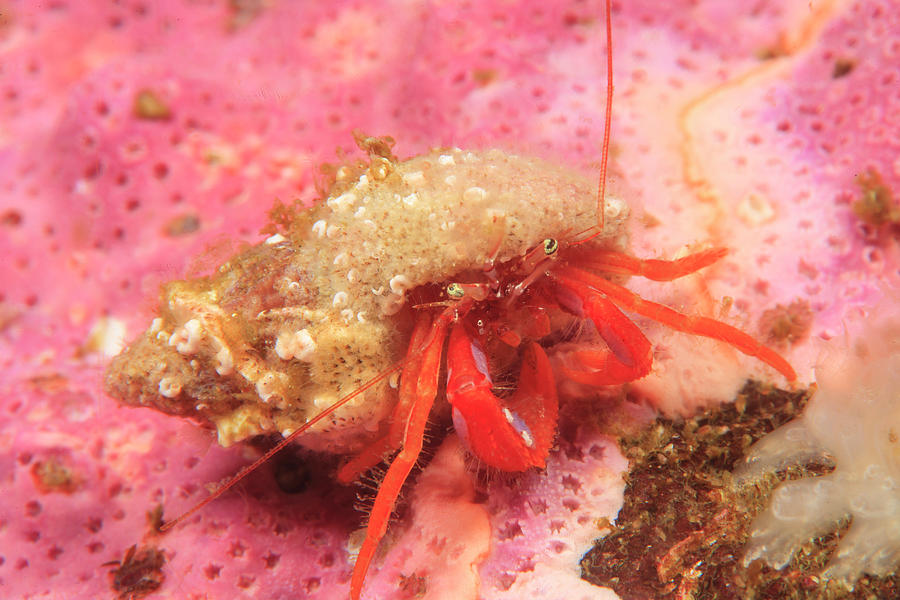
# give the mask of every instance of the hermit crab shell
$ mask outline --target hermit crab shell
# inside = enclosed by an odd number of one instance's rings
[[[340,169],[326,199],[285,224],[282,231],[232,258],[209,277],[168,283],[163,287],[159,314],[147,331],[113,360],[106,376],[107,392],[128,404],[154,407],[164,412],[189,417],[214,426],[223,446],[262,433],[286,434],[300,427],[324,408],[367,382],[405,356],[412,311],[408,297],[420,286],[440,287],[455,281],[478,281],[492,253],[498,261],[515,261],[546,238],[571,236],[597,224],[596,181],[542,160],[511,155],[495,150],[478,153],[444,148],[399,163],[386,144],[371,143],[369,163]],[[299,439],[307,447],[338,453],[354,452],[371,440],[388,415],[397,397],[390,380],[366,390]],[[621,250],[626,246],[627,207],[621,201],[607,200],[604,231],[588,243]]]

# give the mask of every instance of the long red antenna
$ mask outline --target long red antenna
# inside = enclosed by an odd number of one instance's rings
[[[603,141],[601,151],[601,164],[597,206],[598,218],[598,224],[591,227],[580,233],[576,237],[588,232],[596,227],[597,231],[585,238],[571,244],[576,245],[585,243],[601,234],[605,226],[605,194],[611,123],[613,93],[614,89],[613,80],[612,37],[611,12],[611,0],[606,0],[607,71],[607,91],[605,112]]]
[[[251,464],[245,467],[231,479],[193,507],[178,517],[161,525],[160,531],[166,531],[185,520],[219,497],[236,484],[265,463],[273,456],[307,430],[328,416],[355,397],[369,389],[402,368],[407,359],[403,359],[388,368],[366,383],[349,394],[341,398],[308,421]]]
[[[601,155],[601,165],[598,195],[598,203],[599,225],[601,232],[604,228],[605,210],[605,193],[612,110],[613,86],[612,36],[611,17],[611,0],[606,0],[606,23],[607,45],[607,92],[605,112],[604,133]]]

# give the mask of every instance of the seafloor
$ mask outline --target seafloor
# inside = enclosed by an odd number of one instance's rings
[[[319,166],[352,146],[351,129],[394,136],[401,158],[436,146],[489,147],[541,155],[596,173],[603,130],[605,46],[601,3],[222,0],[89,2],[0,0],[0,490],[0,595],[4,598],[344,598],[361,516],[354,508],[359,488],[336,486],[321,456],[290,456],[255,474],[245,485],[165,536],[155,532],[161,513],[177,514],[205,495],[206,485],[229,476],[260,452],[252,446],[218,449],[207,431],[152,411],[122,408],[102,393],[102,373],[111,356],[152,319],[160,282],[207,270],[245,243],[257,243],[274,199],[314,199]],[[822,340],[842,338],[845,317],[879,302],[896,280],[898,263],[896,191],[900,178],[900,4],[887,0],[847,2],[691,0],[613,2],[615,98],[613,109],[611,191],[634,207],[632,247],[638,256],[667,258],[707,243],[732,249],[722,264],[678,285],[633,282],[633,290],[684,310],[720,316],[777,346],[799,370],[802,387],[811,382]],[[615,541],[642,534],[620,530],[591,552],[594,539],[610,533],[625,492],[628,464],[653,451],[633,429],[655,412],[670,418],[734,400],[748,377],[783,386],[777,375],[723,347],[640,322],[655,345],[656,369],[650,377],[619,392],[633,403],[588,400],[566,409],[547,470],[518,477],[472,480],[451,436],[407,494],[407,505],[367,583],[366,598],[614,598],[615,583],[596,564]],[[682,591],[694,598],[695,565],[684,554],[657,580],[642,566],[648,596]],[[818,591],[819,556],[785,573]],[[690,425],[665,422],[651,426],[672,436]],[[750,573],[726,572],[744,582],[764,581],[755,566]],[[702,449],[718,448],[706,430]],[[284,476],[301,464],[299,481]]]

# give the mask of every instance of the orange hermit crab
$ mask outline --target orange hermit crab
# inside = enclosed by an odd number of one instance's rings
[[[621,310],[641,314],[680,331],[720,339],[774,367],[791,381],[796,373],[780,355],[733,327],[706,317],[688,316],[639,297],[620,284],[631,275],[664,281],[690,274],[719,260],[726,251],[712,248],[674,261],[636,259],[626,253],[628,205],[604,195],[606,133],[599,195],[589,179],[543,161],[491,151],[438,150],[400,162],[393,156],[389,139],[357,137],[369,163],[341,168],[326,199],[310,211],[280,218],[281,231],[228,261],[210,277],[166,285],[158,319],[112,363],[107,376],[107,390],[124,401],[202,420],[216,427],[221,444],[229,444],[260,433],[279,433],[284,441],[236,478],[233,483],[290,441],[351,457],[338,472],[338,479],[349,482],[396,451],[379,489],[351,581],[351,597],[357,598],[398,494],[421,451],[426,423],[435,401],[444,396],[451,406],[454,426],[478,460],[501,470],[516,471],[543,466],[554,441],[557,415],[557,381],[566,378],[597,388],[643,378],[652,368],[651,343]],[[560,356],[553,367],[548,354],[561,341],[576,341],[581,349]],[[492,380],[498,373],[515,381],[513,394],[498,393]],[[608,133],[612,87],[610,80],[606,119]]]

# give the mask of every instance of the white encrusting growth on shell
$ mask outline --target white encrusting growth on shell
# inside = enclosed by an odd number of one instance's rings
[[[227,376],[233,372],[233,366],[234,366],[232,353],[227,347],[222,346],[216,354],[215,357],[217,364],[215,368],[217,373],[221,376]]]
[[[617,198],[611,197],[607,197],[604,204],[604,217],[613,219],[618,217],[625,211],[627,211],[627,207],[623,201]]]
[[[398,313],[402,308],[404,304],[403,295],[391,294],[382,305],[381,313],[386,316],[390,316]]]
[[[316,343],[308,330],[306,328],[296,331],[285,331],[278,335],[275,346],[275,351],[279,358],[286,360],[295,359],[306,362],[310,361],[314,356],[316,349]]]
[[[336,308],[346,305],[348,301],[348,294],[344,291],[339,291],[333,296],[332,306]]]
[[[389,282],[389,287],[394,294],[401,295],[408,289],[410,288],[410,280],[406,275],[398,274],[391,278]]]
[[[404,173],[402,176],[403,182],[414,187],[419,186],[425,182],[425,176],[423,171],[419,170],[408,173]]]
[[[173,377],[162,377],[158,384],[158,390],[160,395],[167,398],[175,398],[181,391],[182,386]]]
[[[344,210],[356,203],[357,197],[354,193],[348,192],[334,198],[329,198],[325,203],[334,210]]]
[[[180,328],[175,331],[168,340],[168,344],[175,347],[178,352],[182,354],[193,354],[197,352],[200,343],[202,339],[202,333],[200,320],[195,319],[190,319]]]
[[[467,202],[479,202],[485,199],[487,195],[486,190],[478,186],[474,186],[467,189],[463,192],[463,199]]]
[[[317,395],[312,398],[312,404],[317,410],[321,410],[329,406],[334,403],[337,399],[336,397],[329,395]]]
[[[370,167],[340,167],[331,194],[299,219],[286,219],[263,243],[236,255],[207,278],[167,284],[159,319],[111,369],[108,385],[113,394],[131,403],[149,405],[180,415],[204,408],[199,416],[217,426],[220,443],[227,444],[261,433],[294,430],[338,398],[358,388],[402,358],[407,349],[397,321],[390,317],[407,307],[411,290],[427,284],[438,290],[463,275],[477,279],[490,257],[500,264],[519,259],[546,238],[584,230],[596,224],[596,181],[543,161],[511,157],[499,151],[475,152],[441,149],[401,162],[375,152]],[[390,414],[395,397],[385,382],[364,393],[304,434],[298,442],[310,448],[345,453],[358,452]],[[605,231],[589,244],[622,250],[627,240],[624,223],[629,210],[623,201],[607,200]],[[534,443],[529,430],[512,423],[525,445]]]
[[[163,323],[163,319],[158,317],[154,318],[149,329],[148,328],[148,333],[153,334],[157,333],[157,332],[161,331]]]
[[[274,373],[264,373],[256,382],[256,390],[259,397],[262,401],[268,403],[276,394],[278,378]]]

